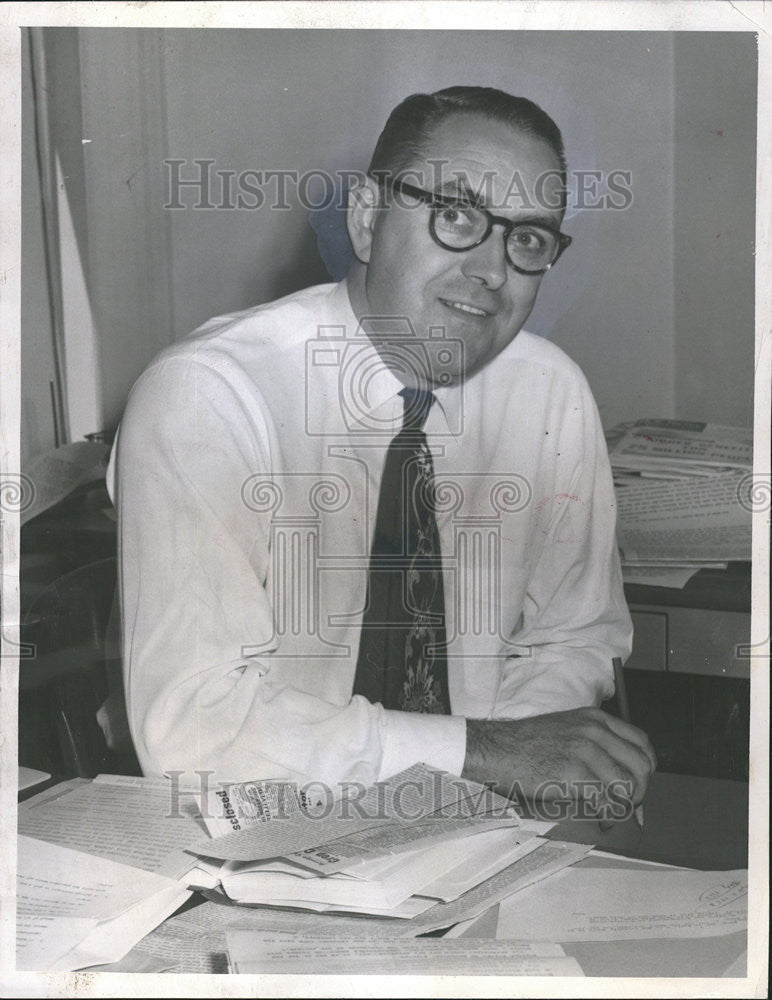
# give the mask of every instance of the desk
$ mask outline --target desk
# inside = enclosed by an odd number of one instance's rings
[[[601,838],[596,822],[568,820],[553,832],[552,837],[597,842],[599,847],[667,863],[717,869],[743,867],[747,851],[747,787],[739,783],[657,773],[653,778],[645,804],[646,818],[644,834],[637,833],[637,848],[630,849],[629,836],[631,824],[622,824]],[[565,946],[566,952],[576,958],[587,975],[664,976],[717,975],[740,955],[746,946],[744,933],[712,939],[595,943],[580,942]],[[224,934],[227,925],[248,917],[249,909],[204,901],[198,896],[199,906],[189,903],[178,927],[154,932],[137,947],[136,961],[148,963],[153,953],[153,934],[159,936],[159,955],[169,955],[174,948],[189,948],[186,968],[177,971],[225,973]],[[581,864],[600,865],[630,864],[612,859],[591,858]],[[491,926],[477,923],[475,937],[491,936]],[[104,971],[125,971],[125,960],[114,967],[104,967]]]
[[[616,824],[607,832],[601,832],[595,820],[562,819],[550,834],[551,838],[593,844],[601,850],[661,863],[705,870],[729,870],[748,867],[748,784],[743,782],[656,772],[652,777],[644,804],[644,827],[642,833],[634,820]],[[550,818],[549,808],[533,807],[536,818]]]
[[[586,976],[599,977],[651,978],[658,977],[719,977],[734,963],[743,956],[747,946],[747,936],[744,931],[722,936],[709,938],[677,938],[586,942],[582,941],[565,942],[562,946],[566,954],[576,959]],[[490,938],[495,937],[499,906],[495,906],[480,920],[460,936],[468,938]],[[640,862],[591,855],[578,863],[577,867],[590,868],[646,868],[651,866]],[[527,895],[522,904],[527,907]]]
[[[681,589],[625,584],[625,594],[635,625],[634,649],[626,667],[631,669],[661,671],[748,679],[750,675],[750,653],[751,563],[729,563],[726,570],[702,569]]]
[[[626,584],[624,589],[634,624],[633,652],[624,667],[633,723],[648,733],[656,750],[662,770],[712,777],[747,780],[750,706],[750,617],[751,579],[749,563],[730,563],[726,570],[702,569],[681,589]]]

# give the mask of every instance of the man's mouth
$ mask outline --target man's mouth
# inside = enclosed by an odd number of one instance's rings
[[[450,308],[454,309],[463,313],[480,317],[485,317],[489,315],[487,311],[481,308],[464,302],[444,299],[439,299],[442,303]]]

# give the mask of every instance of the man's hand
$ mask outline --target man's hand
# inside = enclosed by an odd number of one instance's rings
[[[649,739],[641,730],[596,708],[582,708],[574,710],[515,720],[467,720],[466,756],[462,776],[483,783],[492,783],[499,793],[510,796],[514,790],[530,799],[581,796],[582,782],[593,782],[605,788],[616,782],[626,782],[634,805],[642,801],[651,775],[656,767],[656,758]]]

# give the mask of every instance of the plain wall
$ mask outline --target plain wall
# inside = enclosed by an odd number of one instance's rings
[[[605,426],[646,414],[750,422],[753,360],[752,251],[735,232],[730,268],[713,230],[730,235],[735,217],[741,234],[752,232],[755,113],[754,36],[645,32],[490,32],[84,29],[77,32],[77,55],[72,57],[72,29],[47,29],[47,46],[79,61],[82,136],[60,128],[61,143],[81,146],[81,180],[73,167],[73,212],[78,233],[86,232],[84,265],[99,338],[105,427],[118,421],[132,381],[159,349],[214,315],[237,310],[330,278],[317,249],[317,237],[291,183],[287,189],[291,210],[195,209],[196,192],[182,192],[183,209],[170,210],[168,158],[184,160],[183,177],[196,175],[195,159],[214,159],[212,197],[221,200],[216,171],[364,169],[388,111],[408,93],[460,83],[492,85],[533,98],[553,116],[563,130],[570,169],[630,171],[633,203],[624,210],[569,212],[563,227],[575,242],[544,281],[528,328],[557,342],[581,365],[591,382]],[[24,368],[31,373],[36,363],[27,352]]]
[[[675,309],[675,415],[681,418],[753,426],[755,189],[756,181],[756,102],[747,97],[756,91],[757,47],[755,36],[747,34],[725,36],[719,46],[708,33],[698,32],[675,36],[675,77],[678,99],[675,106],[675,244],[674,267]]]
[[[644,414],[670,415],[674,407],[674,335],[672,270],[673,134],[673,40],[667,33],[568,33],[319,31],[239,33],[220,31],[212,33],[175,32],[164,40],[169,155],[186,161],[184,177],[197,177],[193,159],[214,159],[216,169],[363,170],[390,109],[410,92],[435,90],[458,82],[494,86],[527,96],[543,106],[562,127],[571,169],[630,170],[634,201],[627,211],[585,210],[566,221],[575,242],[545,281],[527,328],[553,339],[580,363],[593,386],[605,423]],[[190,210],[171,213],[175,328],[179,336],[212,315],[274,298],[309,283],[327,280],[305,212]],[[194,205],[198,194],[191,189],[180,199]]]

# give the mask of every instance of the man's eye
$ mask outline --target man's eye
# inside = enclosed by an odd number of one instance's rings
[[[441,207],[438,217],[438,223],[444,227],[453,228],[470,228],[473,224],[473,219],[469,210],[459,205]]]
[[[531,231],[515,231],[514,236],[519,245],[523,247],[532,247],[541,245],[544,241],[537,234]]]
[[[547,240],[544,233],[531,228],[519,228],[512,231],[510,235],[510,245],[515,249],[521,252],[535,253],[539,253],[543,252],[547,244]]]

